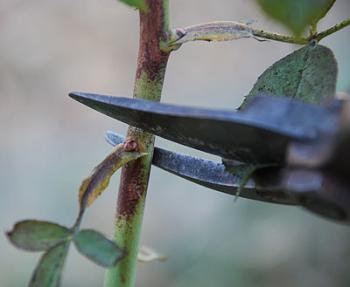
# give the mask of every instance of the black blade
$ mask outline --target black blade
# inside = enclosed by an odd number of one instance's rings
[[[325,108],[301,103],[288,98],[276,97],[255,97],[243,112],[206,109],[172,105],[143,100],[74,92],[69,95],[80,102],[111,117],[159,136],[194,148],[226,158],[249,162],[284,162],[288,144],[292,141],[305,141],[317,138],[317,127],[324,118]]]
[[[211,161],[184,155],[155,147],[152,164],[164,170],[205,187],[221,192],[232,195],[236,195],[242,179],[241,175],[238,175],[228,172],[223,164],[218,163]],[[239,195],[241,197],[254,200],[283,204],[298,204],[295,198],[290,197],[285,193],[280,181],[277,173],[273,171],[273,174],[268,175],[264,173],[263,179],[258,184],[252,179],[248,181],[243,190]],[[123,142],[125,138],[113,132],[107,131],[105,139],[113,146]]]

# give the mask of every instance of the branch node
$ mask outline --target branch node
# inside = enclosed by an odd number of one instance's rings
[[[138,143],[137,142],[134,138],[130,137],[127,137],[124,142],[123,144],[123,148],[126,152],[130,152],[137,151],[138,147]]]

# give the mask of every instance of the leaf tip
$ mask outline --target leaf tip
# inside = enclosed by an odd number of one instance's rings
[[[14,239],[15,231],[18,227],[22,221],[20,222],[16,222],[13,226],[11,230],[4,231],[5,235],[10,242],[17,247],[19,247],[16,243],[16,241]]]
[[[5,235],[12,244],[12,238],[11,238],[13,234],[13,230],[9,230],[11,231],[5,231]]]

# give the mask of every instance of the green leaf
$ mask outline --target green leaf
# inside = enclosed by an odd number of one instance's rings
[[[85,207],[91,205],[100,194],[106,189],[113,174],[121,167],[130,161],[135,160],[147,154],[143,153],[134,151],[126,151],[124,144],[120,144],[113,149],[112,153],[107,156],[98,166],[96,166],[91,175],[83,181],[80,187],[79,192],[79,200],[81,207],[81,209],[85,209]]]
[[[84,255],[96,263],[104,267],[111,267],[116,265],[124,256],[125,252],[121,249],[112,241],[103,236],[102,234],[94,230],[81,230],[76,234],[74,238],[74,242],[78,250]]]
[[[336,89],[337,71],[337,63],[332,52],[329,48],[319,45],[308,45],[281,59],[270,67],[260,76],[252,89],[240,108],[244,107],[248,99],[259,94],[263,94],[292,97],[310,103],[319,104],[330,98],[334,97]]]
[[[70,242],[66,242],[57,245],[53,247],[46,252],[44,254],[41,258],[33,274],[30,282],[29,287],[57,287],[60,285],[60,281],[62,272],[69,247]]]
[[[122,2],[128,5],[136,8],[140,10],[141,11],[146,12],[148,8],[144,0],[119,0]]]
[[[33,251],[41,251],[46,250],[50,248],[60,242],[67,240],[71,233],[69,229],[60,225],[54,223],[43,221],[30,220],[27,220],[16,223],[12,231],[8,232],[7,235],[10,241],[16,246],[23,249]]]
[[[276,164],[256,164],[244,163],[232,166],[228,165],[224,162],[227,171],[234,175],[240,179],[238,188],[237,189],[235,200],[237,200],[239,196],[244,190],[244,188],[248,182],[253,176],[256,171],[276,166]]]
[[[294,34],[299,35],[309,26],[315,25],[318,21],[326,15],[329,10],[334,4],[335,0],[256,0],[261,7],[268,15],[281,23],[289,28]]]

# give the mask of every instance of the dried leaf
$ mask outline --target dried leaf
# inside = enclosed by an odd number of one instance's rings
[[[30,282],[29,287],[59,287],[60,283],[61,276],[65,261],[68,251],[70,242],[66,242],[57,245],[53,247],[46,252],[44,254],[41,258],[33,274]]]
[[[83,181],[80,187],[79,192],[79,201],[82,209],[92,204],[95,200],[107,187],[109,183],[111,176],[121,167],[131,161],[139,158],[147,154],[139,152],[134,152],[126,151],[123,144],[119,144],[113,149],[112,153],[107,156],[98,166],[96,166],[91,175]]]
[[[176,29],[174,33],[174,39],[173,43],[178,44],[182,44],[191,41],[196,41],[200,40],[207,41],[227,41],[239,39],[244,38],[248,38],[253,37],[252,28],[247,24],[240,23],[231,21],[219,21],[215,22],[194,25],[181,29]]]
[[[33,251],[41,251],[46,250],[58,244],[59,242],[67,240],[71,234],[69,229],[60,225],[53,223],[44,221],[30,220],[27,220],[16,223],[12,231],[8,232],[7,235],[10,241],[16,246],[23,249]]]
[[[102,234],[94,230],[81,230],[76,234],[74,238],[74,242],[78,250],[84,255],[96,263],[104,267],[111,267],[116,265],[124,256],[125,252],[121,249],[112,241],[103,236]]]

